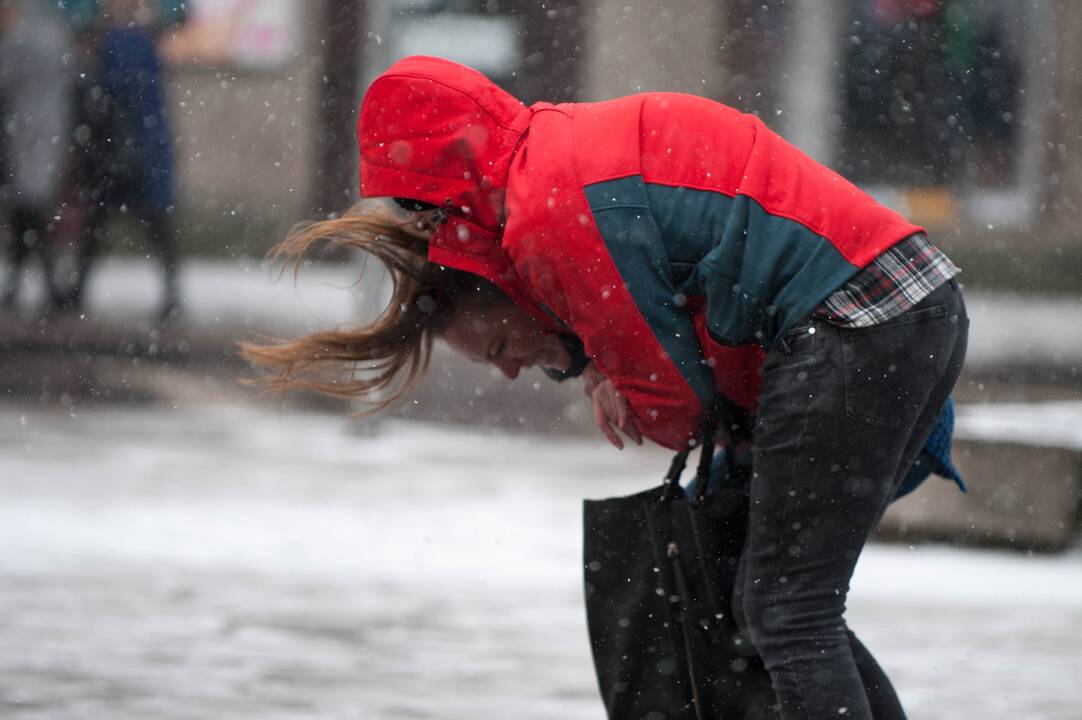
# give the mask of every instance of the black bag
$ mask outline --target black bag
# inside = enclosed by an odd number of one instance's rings
[[[776,699],[761,660],[733,623],[730,606],[735,577],[746,528],[750,472],[736,467],[733,451],[725,454],[729,475],[718,489],[708,491],[715,432],[721,414],[730,449],[735,406],[727,406],[707,419],[703,433],[702,453],[691,499],[678,484],[691,448],[677,454],[662,485],[634,495],[584,502],[586,603],[590,640],[602,697],[610,720],[663,720],[719,718],[777,718]]]

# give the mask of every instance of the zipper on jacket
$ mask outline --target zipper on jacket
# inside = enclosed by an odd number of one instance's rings
[[[687,623],[690,609],[688,590],[680,559],[679,545],[674,541],[670,541],[667,546],[666,553],[671,563],[679,599],[679,607],[676,616],[676,621],[680,627],[684,648],[684,656],[692,697],[692,702],[696,720],[704,720],[699,689],[697,672],[691,649],[691,638]]]

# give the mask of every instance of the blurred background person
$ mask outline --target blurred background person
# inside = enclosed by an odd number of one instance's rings
[[[0,303],[6,311],[15,308],[26,259],[35,251],[41,261],[48,308],[58,308],[63,300],[54,272],[47,234],[52,217],[57,211],[72,124],[71,90],[73,40],[62,18],[46,0],[0,0],[0,102],[6,161],[4,168],[2,202],[9,232],[9,267],[0,289]]]
[[[84,136],[80,151],[79,174],[83,184],[81,195],[86,211],[75,280],[66,304],[79,310],[92,264],[98,255],[106,224],[112,214],[123,213],[135,218],[146,241],[155,247],[162,267],[163,288],[159,313],[162,320],[174,318],[179,314],[178,258],[173,217],[175,202],[174,157],[166,96],[164,70],[158,50],[158,38],[165,25],[184,21],[183,3],[150,4],[137,0],[108,0],[102,7],[92,38],[97,62],[91,66],[92,79],[75,95]]]

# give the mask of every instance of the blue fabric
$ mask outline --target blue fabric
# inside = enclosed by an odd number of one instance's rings
[[[951,457],[951,446],[954,424],[953,398],[948,398],[938,417],[931,433],[914,464],[909,470],[894,497],[894,501],[907,495],[916,489],[933,473],[945,479],[953,480],[962,492],[967,492],[965,484]],[[711,493],[723,483],[727,476],[727,466],[724,449],[719,449],[713,458],[707,494]],[[697,490],[699,481],[696,476],[684,487],[688,496],[692,498]],[[746,458],[736,458],[738,463],[750,463],[750,456]]]
[[[584,189],[596,222],[609,253],[631,297],[656,338],[705,409],[713,404],[716,390],[712,370],[705,364],[690,313],[681,309],[677,299],[677,290],[673,287],[671,270],[667,250],[651,210],[645,187],[639,177],[589,185]]]
[[[771,347],[776,339],[809,315],[813,308],[859,270],[848,262],[829,241],[790,219],[769,214],[751,198],[740,196],[734,202],[730,218],[717,245],[699,263],[699,280],[707,298],[707,326],[714,340],[727,345],[738,345],[755,341],[765,348]]]
[[[587,185],[585,192],[606,245],[644,315],[670,312],[673,296],[705,297],[707,327],[715,341],[734,346],[755,342],[768,349],[778,337],[808,315],[828,295],[858,271],[828,240],[789,218],[770,214],[749,196],[730,197],[718,192],[646,183],[640,175]],[[669,352],[680,365],[680,357]],[[671,329],[661,328],[670,337]]]
[[[726,450],[722,448],[718,448],[712,460],[710,472],[710,477],[707,488],[706,494],[709,495],[716,491],[728,477],[728,468],[726,460]],[[696,495],[700,482],[699,478],[696,474],[684,487],[686,495],[690,498]]]
[[[121,28],[108,31],[102,39],[100,49],[100,72],[103,89],[112,99],[117,112],[117,131],[124,134],[116,139],[124,146],[126,171],[137,176],[119,187],[120,197],[109,198],[113,205],[127,204],[138,212],[157,212],[165,210],[174,203],[172,138],[167,120],[161,65],[154,39],[150,34],[136,28]]]
[[[914,464],[910,469],[902,483],[895,497],[897,499],[913,491],[933,473],[956,483],[962,492],[966,492],[966,486],[959,472],[952,462],[951,447],[954,425],[954,417],[953,398],[948,398],[938,417],[931,433]]]
[[[102,19],[104,13],[103,0],[39,0],[56,8],[66,17],[73,28],[79,30],[86,30],[91,28]],[[159,8],[158,21],[165,26],[177,25],[185,22],[188,16],[188,0],[161,0]]]
[[[662,234],[670,262],[680,267],[685,266],[689,272],[720,240],[733,206],[733,198],[720,193],[684,187],[677,187],[647,183],[646,188],[650,206]],[[684,277],[679,277],[675,281],[678,285],[686,279],[686,272]]]

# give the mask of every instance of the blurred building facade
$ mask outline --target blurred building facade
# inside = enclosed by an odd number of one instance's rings
[[[1082,197],[1082,137],[1078,37],[1082,20],[1067,0],[685,0],[674,4],[645,0],[193,0],[193,19],[167,49],[173,68],[182,205],[189,236],[246,248],[265,247],[295,220],[347,207],[355,190],[352,127],[356,105],[367,82],[397,58],[414,52],[444,56],[478,67],[525,100],[595,100],[646,90],[676,90],[712,97],[759,115],[794,143],[938,234],[944,245],[991,273],[1044,271],[1032,258],[1042,255],[1064,276],[1051,284],[1078,285],[1082,246],[1077,198]]]

